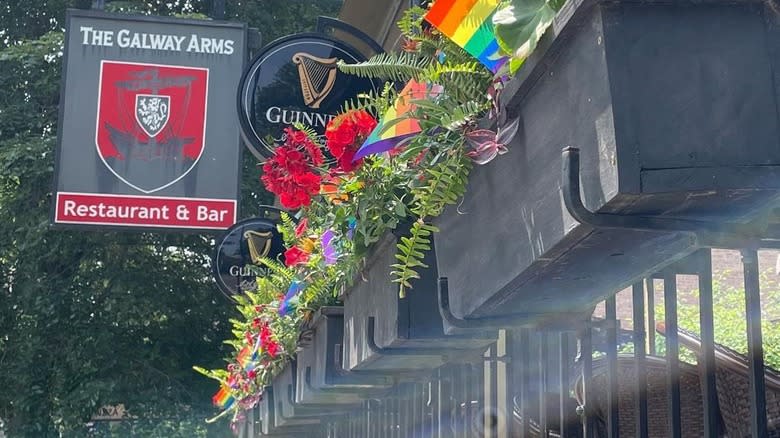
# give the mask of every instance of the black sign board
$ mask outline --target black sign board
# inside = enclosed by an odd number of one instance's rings
[[[282,210],[272,207],[262,206],[258,217],[243,220],[233,225],[217,243],[212,263],[213,272],[218,288],[228,297],[256,288],[257,270],[261,274],[264,269],[260,264],[260,259],[266,257],[277,260],[285,250],[283,239],[277,228]],[[255,266],[254,270],[247,267],[251,265]]]
[[[246,28],[244,24],[115,14],[70,10],[67,15],[65,50],[56,167],[54,223],[92,227],[115,227],[147,229],[225,230],[236,221],[241,147],[233,97],[245,60]]]
[[[242,78],[238,96],[240,121],[245,140],[252,151],[260,160],[271,155],[274,143],[282,140],[284,128],[297,122],[312,127],[317,133],[324,134],[327,123],[336,116],[345,101],[356,98],[360,94],[377,88],[371,80],[339,72],[336,62],[357,63],[367,59],[357,50],[343,42],[324,34],[304,33],[284,37],[269,44],[260,52]]]

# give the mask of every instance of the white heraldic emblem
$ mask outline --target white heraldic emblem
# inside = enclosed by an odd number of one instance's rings
[[[136,94],[135,111],[136,119],[139,125],[149,137],[156,137],[163,129],[169,120],[170,100],[169,96],[158,95]]]

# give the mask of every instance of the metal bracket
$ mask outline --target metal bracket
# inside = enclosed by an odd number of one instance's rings
[[[322,392],[326,393],[330,392],[335,393],[343,393],[344,391],[343,389],[335,388],[314,388],[311,383],[312,378],[311,377],[311,371],[312,371],[310,366],[306,366],[304,377],[304,383],[305,387],[308,391],[315,392]],[[352,372],[344,370],[342,370],[348,374]]]
[[[569,214],[580,223],[596,228],[606,228],[648,231],[684,232],[692,234],[699,239],[699,246],[744,247],[748,241],[756,244],[777,245],[776,241],[762,240],[769,226],[766,220],[761,220],[749,223],[721,223],[687,219],[676,219],[672,218],[592,212],[585,207],[580,192],[580,149],[572,147],[567,147],[562,150],[562,192],[564,203]]]
[[[305,404],[299,403],[295,401],[293,386],[292,384],[288,384],[288,403],[295,408],[304,409],[310,408],[317,409],[328,409],[334,406],[331,404],[314,404],[316,403],[309,404]],[[306,368],[310,370],[309,366]]]
[[[278,415],[282,420],[287,421],[291,421],[295,420],[295,416],[291,416],[289,417],[283,414],[283,405],[281,400],[279,400],[276,407],[278,411],[274,416]],[[280,425],[276,425],[276,422],[274,421],[275,426],[278,427],[283,427]]]
[[[379,347],[376,342],[375,335],[375,317],[369,316],[367,321],[366,338],[366,342],[369,350],[373,353],[386,356],[449,356],[459,351],[456,349],[448,349],[438,348],[440,349],[397,347]]]
[[[311,392],[315,392],[339,394],[353,393],[358,394],[364,394],[368,393],[377,394],[383,393],[392,388],[395,384],[377,385],[373,385],[369,384],[362,386],[358,384],[352,387],[349,386],[336,388],[314,388],[311,384],[311,367],[307,366],[305,370],[304,383],[306,389]],[[388,377],[387,371],[379,370],[359,370],[349,371],[339,367],[339,376],[359,376],[363,377],[367,376]],[[325,406],[332,410],[334,405],[330,404]],[[302,406],[309,406],[307,403]],[[315,406],[313,403],[311,406]]]
[[[439,309],[442,319],[448,324],[458,329],[487,331],[504,329],[523,328],[546,328],[560,330],[568,327],[561,327],[544,324],[538,324],[538,321],[542,321],[553,314],[548,312],[542,313],[519,313],[500,316],[495,316],[465,319],[456,317],[451,311],[450,306],[448,286],[448,279],[445,277],[440,277],[438,281],[439,295]],[[554,313],[559,319],[566,320],[565,316],[570,313],[559,313]],[[571,312],[572,317],[581,317],[583,312]]]
[[[384,53],[384,49],[370,36],[354,26],[350,24],[335,18],[323,16],[319,16],[317,20],[316,32],[321,33],[325,33],[325,29],[329,27],[343,31],[353,36],[368,46],[377,54]]]
[[[279,412],[274,412],[274,425],[278,426],[280,425],[276,425],[275,417],[278,415],[281,418],[286,421],[291,420],[292,418],[285,416],[283,412],[283,406],[281,401],[277,401],[276,406],[276,411],[278,411]]]

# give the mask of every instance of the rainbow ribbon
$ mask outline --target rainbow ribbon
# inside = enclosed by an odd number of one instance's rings
[[[442,33],[468,52],[495,74],[507,61],[508,57],[499,55],[499,46],[492,26],[492,16],[501,0],[436,0],[424,18]]]
[[[387,110],[376,127],[370,134],[356,153],[353,160],[358,160],[368,155],[385,152],[393,148],[402,140],[420,132],[421,128],[418,120],[407,116],[418,107],[412,101],[425,99],[440,94],[443,90],[440,85],[428,85],[411,79],[399,94],[393,106]],[[390,126],[390,122],[402,119]]]
[[[286,316],[297,307],[298,303],[298,295],[306,286],[303,282],[297,281],[293,281],[289,287],[287,292],[279,306],[278,313],[281,316]]]

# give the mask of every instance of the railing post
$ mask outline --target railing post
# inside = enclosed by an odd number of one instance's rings
[[[666,352],[668,387],[668,409],[670,433],[671,438],[682,438],[680,382],[679,361],[679,345],[677,307],[677,296],[676,273],[667,270],[664,275],[665,332],[666,340]]]
[[[645,295],[642,281],[636,283],[632,286],[633,300],[633,321],[634,325],[633,332],[634,354],[636,369],[636,388],[637,392],[636,403],[637,423],[636,436],[639,438],[648,438],[648,412],[647,389],[646,362],[646,325],[644,305]],[[648,284],[652,284],[652,279],[648,279]],[[655,326],[650,326],[649,330],[652,331]]]
[[[699,251],[697,255],[699,268],[698,273],[699,299],[701,350],[701,361],[700,368],[702,375],[702,392],[704,407],[704,425],[705,436],[716,436],[718,432],[719,420],[718,402],[716,384],[716,374],[713,304],[711,249],[704,249]]]
[[[498,391],[498,345],[493,343],[487,353],[490,358],[485,365],[486,373],[485,372],[487,382],[486,387],[486,407],[484,415],[485,421],[490,430],[489,438],[498,438],[499,428]],[[504,355],[509,355],[505,351]]]
[[[528,329],[520,329],[519,342],[520,381],[521,381],[520,404],[522,422],[519,436],[522,438],[530,438],[531,404],[530,382],[531,366],[530,334]],[[512,395],[507,396],[508,401],[507,405],[508,409],[512,414],[507,414],[508,430],[513,421],[514,403]],[[507,381],[512,382],[508,377]],[[508,366],[507,369],[512,368]]]
[[[757,251],[751,248],[741,250],[744,273],[746,308],[746,319],[748,344],[750,416],[751,436],[758,437],[767,437],[767,421],[764,370],[763,348],[761,318],[760,289]]]
[[[607,346],[608,376],[607,395],[608,413],[607,411],[608,434],[608,438],[617,438],[619,434],[618,366],[617,359],[617,328],[616,305],[616,297],[613,295],[605,300],[605,314],[607,326]]]
[[[651,355],[656,355],[655,334],[655,288],[653,276],[651,276],[645,280],[645,282],[647,289],[647,321],[646,325],[647,329],[647,335],[648,353]]]
[[[558,375],[560,396],[559,399],[559,428],[560,438],[568,438],[566,421],[568,408],[567,404],[569,384],[569,351],[568,338],[569,334],[566,332],[560,332],[559,337],[559,371]]]
[[[596,436],[595,431],[595,422],[593,416],[588,413],[592,408],[588,405],[591,403],[593,371],[593,359],[592,328],[589,323],[583,330],[580,342],[580,352],[582,364],[583,400],[583,408],[582,415],[584,415],[583,432],[584,438],[593,438]]]
[[[545,331],[538,332],[539,346],[538,375],[539,381],[539,394],[538,398],[539,408],[539,425],[541,436],[547,438],[549,430],[546,399],[547,385],[548,350],[547,341],[548,341]]]

